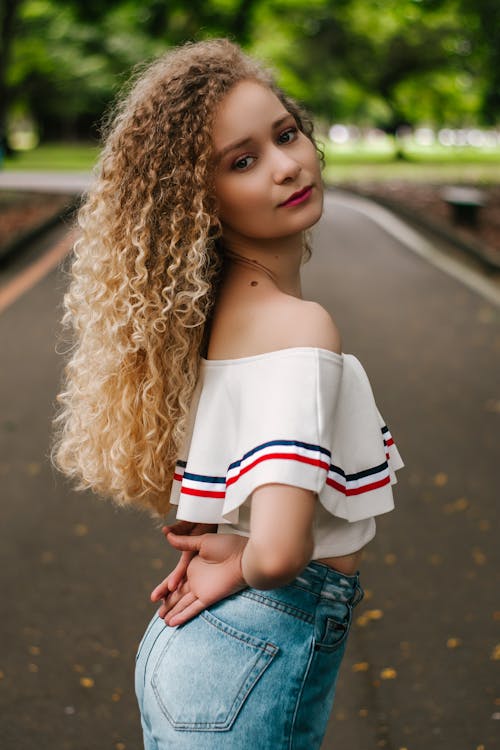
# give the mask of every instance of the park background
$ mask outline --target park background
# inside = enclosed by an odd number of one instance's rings
[[[495,0],[288,0],[96,1],[1,0],[0,7],[0,156],[3,175],[27,177],[29,187],[0,187],[0,290],[15,275],[16,263],[38,254],[33,242],[49,243],[69,228],[79,191],[35,187],[35,175],[68,175],[68,184],[91,171],[99,154],[100,131],[114,99],[134,68],[178,43],[227,35],[274,67],[280,84],[312,111],[326,155],[325,183],[389,207],[468,267],[497,283],[500,264],[500,4]],[[10,393],[2,393],[0,475],[4,531],[15,529],[9,504],[15,497],[26,516],[40,520],[39,537],[32,548],[25,536],[4,538],[1,554],[6,584],[3,646],[0,658],[0,746],[10,749],[41,747],[129,750],[138,746],[137,716],[132,694],[130,656],[140,619],[148,616],[147,590],[164,574],[163,550],[147,520],[100,509],[99,500],[74,493],[49,471],[47,456],[40,462],[23,459],[32,434],[46,441],[51,404],[37,406],[22,428],[10,414]],[[352,649],[347,657],[331,737],[371,737],[355,749],[493,750],[494,725],[500,718],[500,700],[491,679],[491,668],[500,657],[491,632],[500,615],[491,605],[492,595],[464,604],[464,622],[453,617],[439,627],[440,646],[433,643],[432,612],[424,595],[410,592],[416,619],[422,621],[422,640],[412,641],[397,607],[387,593],[410,564],[402,543],[368,553],[367,566],[383,568],[387,583],[366,600],[354,627],[357,641],[375,649],[379,639],[394,639],[381,650],[395,656],[377,668]],[[460,493],[438,449],[423,486],[411,486],[412,467],[396,489],[396,501],[417,496],[427,519],[433,502],[439,503],[438,521],[463,527],[464,590],[491,577],[492,519],[487,508],[491,492]],[[35,322],[44,284],[26,307],[22,297],[3,317],[9,340],[0,374],[8,384],[7,353],[17,356],[16,341]],[[497,313],[484,304],[477,308],[477,342],[488,340],[484,380],[491,380],[498,346]],[[442,582],[455,532],[443,534],[442,548],[425,549],[428,579]],[[450,185],[478,189],[476,212],[460,217],[443,197]],[[489,399],[472,435],[472,456],[484,438],[492,451],[491,422],[500,412],[498,396]],[[40,371],[55,391],[54,341],[40,339]],[[116,621],[98,607],[78,614],[79,601],[88,602],[91,591],[116,603]],[[55,611],[80,619],[72,640],[70,628],[53,620]],[[41,476],[56,491],[38,498],[35,484]],[[49,291],[59,315],[64,279]],[[51,511],[67,526],[67,534],[52,532]],[[139,590],[144,599],[128,619],[128,592],[134,602]],[[467,370],[464,378],[471,390],[456,397],[473,400],[475,385]],[[395,414],[395,435],[411,431]],[[79,564],[86,553],[95,558],[87,573]],[[127,585],[114,592],[105,589],[113,578]],[[10,324],[16,307],[23,312],[20,327]],[[462,321],[464,310],[452,307],[445,314]],[[450,424],[447,433],[466,431],[466,423]],[[447,579],[459,602],[461,585]],[[51,607],[45,602],[55,591],[61,600]],[[436,695],[422,696],[422,690],[436,684]],[[137,541],[127,539],[131,523],[137,531]],[[50,628],[60,644],[59,654],[48,634]],[[19,476],[12,475],[17,450]],[[429,441],[438,423],[428,425]],[[333,743],[324,749],[348,747]],[[9,610],[9,595],[17,600]]]
[[[111,0],[105,3],[71,0],[6,0],[2,3],[0,63],[0,133],[6,170],[84,170],[92,167],[98,155],[100,130],[112,101],[134,68],[176,43],[222,35],[231,37],[274,67],[281,85],[315,114],[317,132],[324,145],[327,164],[325,175],[327,183],[346,186],[426,219],[438,229],[454,228],[454,235],[497,268],[500,251],[500,130],[500,7],[496,0],[312,0],[306,4],[297,0],[193,0],[186,2]],[[442,196],[442,185],[461,184],[480,186],[481,222],[450,227],[453,217]],[[13,234],[27,230],[27,196],[2,192],[0,245],[12,242]],[[35,223],[61,203],[61,198],[31,198],[29,221]]]

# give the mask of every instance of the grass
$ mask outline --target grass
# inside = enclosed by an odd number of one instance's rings
[[[406,160],[395,160],[394,146],[390,140],[385,140],[380,143],[362,143],[355,146],[340,146],[325,143],[326,166],[324,176],[327,184],[337,184],[345,182],[370,182],[396,180],[436,183],[500,184],[500,149],[446,148],[439,146],[424,147],[406,146]],[[45,144],[30,151],[19,152],[16,156],[5,160],[4,168],[9,170],[58,171],[87,171],[93,168],[99,153],[99,147],[91,144]]]
[[[88,144],[44,144],[32,150],[17,152],[14,157],[6,158],[3,165],[4,169],[24,171],[90,171],[95,163],[99,153],[99,147]]]
[[[484,185],[500,184],[500,169],[498,164],[475,164],[465,163],[439,164],[398,161],[382,163],[358,163],[336,162],[329,161],[323,174],[326,183],[332,185],[348,182],[382,182],[393,181],[424,182],[434,184],[456,183]]]

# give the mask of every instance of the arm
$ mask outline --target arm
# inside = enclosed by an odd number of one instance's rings
[[[273,484],[259,487],[253,492],[251,518],[251,539],[234,534],[205,534],[201,536],[178,536],[170,532],[166,538],[175,548],[194,554],[187,568],[186,577],[175,591],[160,595],[158,586],[152,594],[153,601],[164,600],[157,614],[170,626],[183,624],[208,606],[248,586],[261,589],[270,589],[285,585],[295,578],[311,558],[313,547],[312,524],[315,502],[315,492],[291,486]]]
[[[294,486],[278,484],[269,484],[258,487],[252,494],[250,529],[250,540],[242,555],[242,574],[248,585],[260,589],[270,589],[285,585],[295,578],[311,559],[314,544],[312,530],[312,524],[316,499],[315,492]]]

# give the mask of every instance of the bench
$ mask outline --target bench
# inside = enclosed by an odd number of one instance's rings
[[[441,196],[445,202],[449,205],[452,212],[453,223],[469,226],[478,226],[478,221],[480,208],[484,206],[486,202],[485,193],[475,187],[447,187],[441,192]]]

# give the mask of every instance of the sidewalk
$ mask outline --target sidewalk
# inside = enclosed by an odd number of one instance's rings
[[[55,193],[71,193],[78,194],[87,190],[91,183],[93,175],[89,172],[38,172],[32,171],[28,172],[20,171],[6,171],[0,171],[0,189],[9,190],[24,190]]]

